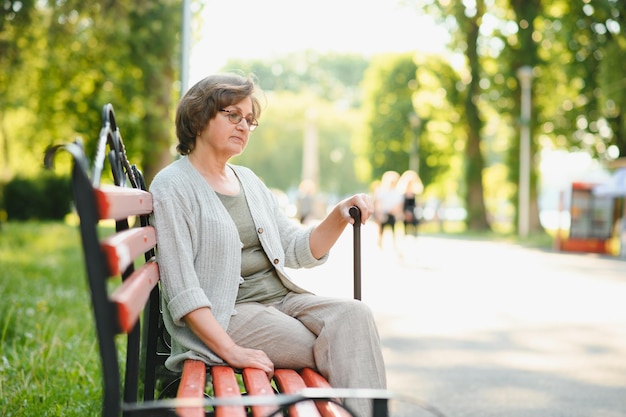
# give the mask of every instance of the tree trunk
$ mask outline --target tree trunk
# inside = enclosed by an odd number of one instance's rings
[[[477,13],[475,17],[468,20],[467,44],[466,55],[470,67],[471,79],[466,100],[466,111],[468,126],[468,133],[465,151],[466,155],[466,185],[467,189],[466,202],[468,216],[466,221],[468,229],[476,231],[489,230],[489,225],[487,221],[484,200],[484,190],[482,182],[482,176],[485,165],[484,159],[481,149],[481,131],[483,125],[477,104],[480,89],[479,85],[480,79],[480,66],[477,48],[477,43],[479,35],[479,24],[481,17],[481,13]]]

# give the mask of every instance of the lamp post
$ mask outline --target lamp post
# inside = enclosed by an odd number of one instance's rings
[[[306,113],[306,126],[303,139],[302,170],[302,180],[309,180],[313,182],[316,187],[319,187],[320,176],[319,167],[319,143],[317,125],[317,114],[314,108],[310,108]]]
[[[518,194],[518,235],[521,237],[527,237],[529,232],[530,202],[530,176],[531,154],[530,122],[531,118],[531,93],[533,73],[531,66],[522,66],[517,72],[521,87],[520,150],[520,160]]]
[[[421,118],[414,112],[409,113],[409,120],[412,130],[412,140],[410,145],[409,164],[409,170],[416,172],[419,176],[419,158],[420,146],[419,142],[420,136]]]

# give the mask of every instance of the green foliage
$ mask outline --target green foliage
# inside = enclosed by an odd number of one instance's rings
[[[232,61],[224,68],[256,73],[264,90],[272,94],[267,114],[250,147],[240,160],[253,167],[273,185],[288,188],[301,176],[301,141],[307,122],[307,106],[315,107],[320,145],[321,186],[336,194],[358,189],[387,169],[404,170],[409,164],[413,144],[419,143],[419,171],[428,187],[434,186],[442,197],[452,194],[473,198],[465,202],[472,217],[482,199],[503,198],[515,200],[519,168],[519,84],[516,72],[521,65],[534,65],[532,125],[533,155],[546,146],[585,151],[607,161],[617,150],[626,155],[626,89],[624,83],[626,43],[626,2],[615,0],[554,0],[479,0],[475,2],[419,0],[410,3],[429,14],[449,30],[452,67],[433,57],[411,63],[409,57],[389,57],[389,63],[375,62],[358,55],[304,51],[266,60]],[[130,159],[143,167],[148,184],[155,171],[172,160],[174,104],[180,94],[178,82],[181,0],[99,2],[13,0],[3,1],[0,25],[0,139],[0,179],[7,181],[18,172],[33,176],[39,169],[42,154],[47,145],[83,137],[88,155],[93,155],[103,104],[110,102],[114,105]],[[406,113],[413,111],[421,118],[419,128],[411,126]],[[416,84],[407,89],[413,65],[417,64]],[[429,83],[419,82],[420,72],[429,73]],[[531,178],[533,196],[537,179],[536,171]],[[295,96],[282,101],[285,91]],[[321,99],[313,104],[309,100],[312,95]],[[495,172],[498,179],[485,178]],[[365,71],[374,74],[366,81]],[[502,203],[487,201],[491,207]],[[481,186],[498,188],[481,190]]]
[[[35,178],[16,177],[7,183],[3,191],[3,206],[6,211],[9,220],[27,220],[31,219],[48,220],[56,220],[63,219],[71,210],[72,195],[69,177],[59,177],[48,173],[44,173]]]
[[[362,102],[360,84],[369,61],[360,56],[347,54],[331,54],[321,56],[311,50],[277,58],[271,62],[260,60],[247,61],[233,60],[227,63],[225,70],[233,69],[245,73],[253,73],[257,78],[260,86],[267,96],[267,106],[260,117],[260,127],[252,134],[246,151],[232,162],[248,166],[264,179],[268,186],[284,190],[296,189],[302,178],[303,154],[303,144],[307,129],[314,129],[318,140],[319,188],[323,192],[339,196],[365,190],[370,177],[357,175],[357,157],[355,151],[364,140],[361,127],[362,115],[359,108]]]
[[[146,1],[130,2],[129,12],[127,16],[130,36],[124,37],[129,47],[126,64],[136,76],[135,82],[128,85],[130,90],[138,99],[136,104],[141,106],[142,117],[139,121],[139,131],[133,132],[131,145],[141,157],[132,159],[142,168],[148,184],[159,169],[171,161],[170,148],[174,138],[173,109],[176,102],[175,86],[179,73],[180,37],[175,35],[180,32],[182,3],[180,0]]]
[[[2,14],[0,18],[0,64],[4,70],[0,74],[0,96],[8,97],[14,93],[10,87],[10,83],[20,72],[25,62],[27,54],[25,54],[23,46],[29,42],[32,31],[32,26],[34,15],[35,0],[7,0],[0,6],[2,10]],[[7,103],[13,103],[12,99]],[[11,98],[17,98],[16,95]]]
[[[341,107],[321,99],[315,95],[294,94],[287,92],[268,92],[268,106],[261,116],[259,128],[252,133],[246,151],[231,162],[251,167],[265,182],[268,186],[282,190],[292,190],[297,188],[302,178],[303,154],[303,143],[307,129],[314,129],[318,140],[319,186],[321,191],[338,195],[343,195],[366,190],[366,183],[356,177],[354,152],[352,150],[352,143],[363,139],[358,136],[359,113],[353,109]]]
[[[143,166],[148,178],[168,157],[173,135],[172,109],[177,96],[176,85],[179,51],[180,11],[182,7],[180,0],[168,0],[135,2],[126,0],[113,3],[70,1],[37,3],[37,7],[29,7],[35,2],[4,2],[5,9],[19,9],[14,18],[4,20],[5,25],[0,30],[0,49],[4,38],[10,40],[9,44],[18,54],[24,66],[16,66],[17,57],[2,67],[12,70],[0,75],[0,152],[7,166],[14,171],[20,164],[20,153],[13,150],[16,142],[28,144],[34,149],[43,148],[52,143],[73,141],[77,136],[83,137],[88,153],[92,155],[101,123],[101,109],[108,101],[115,105],[132,160]],[[18,134],[7,110],[27,109],[33,117]],[[0,54],[0,64],[10,58]],[[28,25],[25,19],[19,20],[28,11]]]
[[[382,173],[388,170],[402,171],[408,167],[408,156],[405,151],[405,143],[412,133],[410,127],[409,118],[413,111],[412,96],[415,86],[416,66],[411,55],[407,54],[400,57],[388,56],[380,56],[375,58],[366,73],[364,84],[365,88],[365,110],[368,129],[367,154],[372,162],[373,176],[380,177]]]
[[[249,61],[237,60],[231,60],[226,64],[226,69],[235,69],[255,74],[259,80],[261,87],[266,91],[285,91],[295,93],[312,93],[331,102],[345,103],[351,107],[357,107],[361,105],[360,84],[363,79],[364,73],[370,62],[362,56],[351,54],[339,54],[333,53],[322,55],[314,51],[304,51],[297,53],[292,53],[274,60],[270,63],[265,60],[253,60]]]
[[[437,193],[440,198],[463,195],[464,189],[460,189],[459,178],[463,177],[462,166],[463,159],[460,151],[464,148],[466,135],[465,129],[464,92],[459,74],[443,58],[427,55],[421,55],[416,58],[417,67],[415,92],[412,98],[414,110],[419,124],[416,128],[416,133],[419,137],[420,143],[420,165],[419,174],[425,185],[438,184],[441,191]]]

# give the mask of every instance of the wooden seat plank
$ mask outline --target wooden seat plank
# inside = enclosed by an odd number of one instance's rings
[[[331,386],[325,378],[313,369],[309,368],[305,368],[300,371],[300,373],[307,387],[314,388],[331,388]],[[351,417],[351,414],[339,405],[329,401],[317,401],[316,403],[318,410],[323,417]]]
[[[266,373],[260,369],[252,368],[243,368],[242,374],[246,391],[249,395],[262,396],[270,396],[275,394],[274,390]],[[272,406],[262,406],[260,405],[251,407],[253,417],[263,417],[270,415],[276,411],[278,407]]]
[[[177,399],[204,399],[204,393],[206,381],[206,365],[201,361],[189,359],[184,362],[181,380],[177,394]],[[179,417],[201,417],[205,416],[204,407],[180,407],[176,410]]]
[[[303,379],[294,369],[277,369],[275,371],[274,378],[281,393],[290,394],[294,394],[303,389],[307,388]],[[320,417],[320,414],[312,401],[302,401],[304,402],[299,402],[290,408],[290,417]]]
[[[233,369],[227,366],[212,366],[211,371],[212,381],[214,393],[217,398],[226,398],[241,397],[240,389]],[[245,407],[241,406],[221,406],[216,407],[215,414],[216,417],[246,417]]]

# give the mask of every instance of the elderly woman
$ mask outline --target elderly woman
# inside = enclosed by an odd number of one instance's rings
[[[186,358],[200,359],[208,364],[226,363],[236,368],[256,367],[271,375],[275,368],[315,368],[337,388],[385,388],[385,371],[378,332],[370,309],[360,301],[317,296],[301,288],[291,280],[285,268],[312,267],[323,263],[345,227],[354,220],[349,215],[349,207],[358,206],[364,223],[374,210],[367,194],[357,194],[338,203],[323,220],[313,227],[304,227],[282,212],[273,194],[250,169],[230,164],[229,160],[245,150],[251,132],[257,128],[260,114],[259,91],[252,78],[234,74],[221,74],[207,77],[192,87],[180,101],[176,115],[177,150],[183,156],[157,174],[149,187],[154,197],[154,219],[159,245],[157,257],[160,265],[165,324],[172,337],[172,352],[165,366],[178,372]],[[345,404],[359,416],[370,415],[369,400],[347,400]]]

